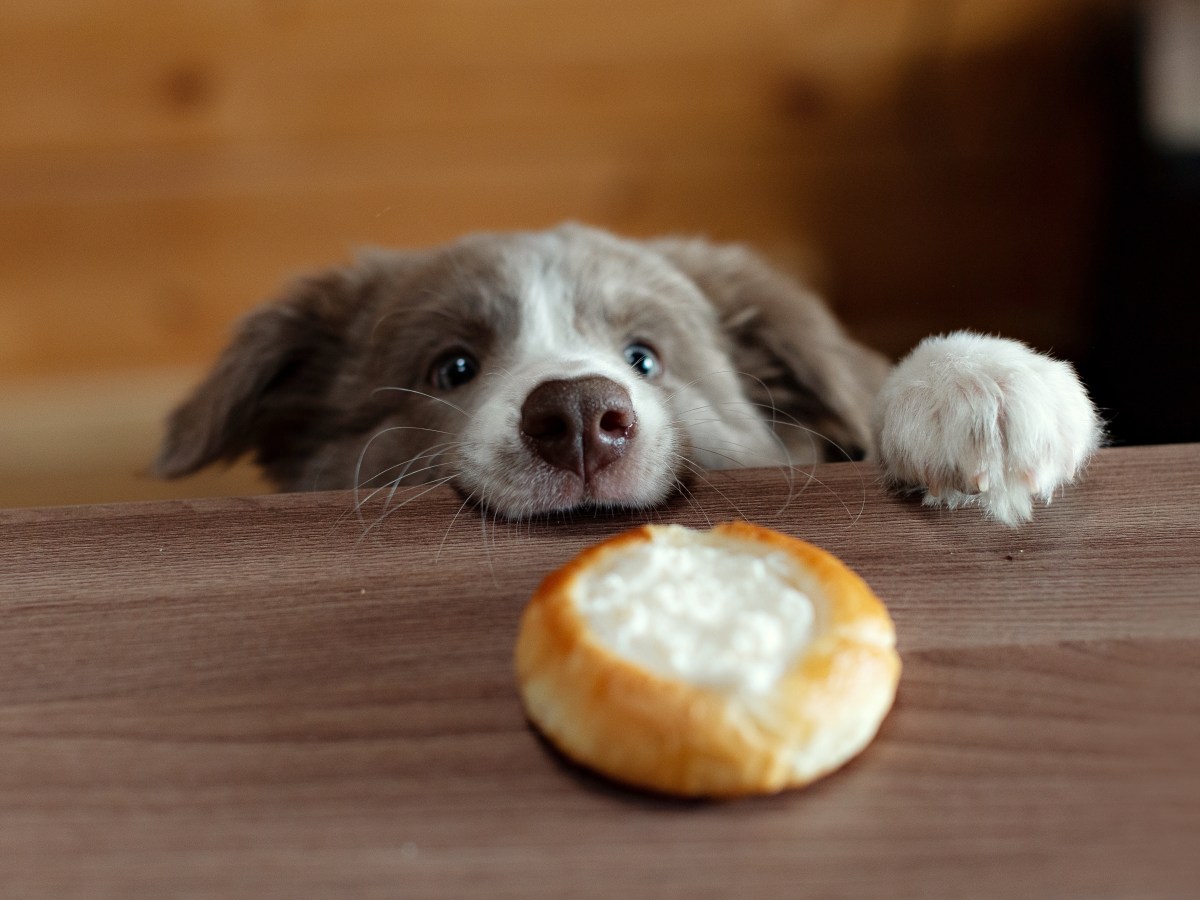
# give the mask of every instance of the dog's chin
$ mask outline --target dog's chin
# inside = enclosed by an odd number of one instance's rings
[[[465,497],[477,499],[480,507],[502,518],[517,520],[584,512],[614,512],[643,509],[659,505],[670,495],[674,479],[670,473],[651,478],[636,473],[602,470],[587,478],[571,472],[545,469],[527,473],[525,478],[512,479],[498,489],[473,489],[468,485],[456,483],[456,490]]]

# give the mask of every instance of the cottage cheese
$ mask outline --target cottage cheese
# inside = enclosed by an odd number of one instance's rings
[[[809,641],[814,624],[814,605],[809,596],[797,587],[797,567],[785,553],[747,543],[732,542],[679,528],[661,530],[653,540],[619,548],[580,578],[574,603],[598,641],[609,650],[655,673],[709,687],[759,693],[770,689]]]

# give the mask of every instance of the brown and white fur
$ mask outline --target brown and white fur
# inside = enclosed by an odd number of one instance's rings
[[[300,490],[447,483],[492,513],[514,519],[579,508],[653,507],[702,469],[805,464],[828,458],[876,457],[894,484],[924,491],[927,503],[976,504],[1009,525],[1030,518],[1034,498],[1048,502],[1059,487],[1075,478],[1100,441],[1099,417],[1071,368],[1011,341],[963,333],[926,340],[897,366],[850,339],[815,295],[742,248],[679,238],[636,242],[574,224],[544,232],[474,235],[435,250],[367,252],[351,265],[300,281],[284,298],[251,314],[207,378],[171,418],[156,470],[171,478],[250,452],[278,488]]]

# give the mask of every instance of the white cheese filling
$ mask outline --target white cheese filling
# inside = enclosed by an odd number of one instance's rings
[[[753,692],[769,691],[810,639],[814,621],[814,602],[796,586],[799,569],[786,552],[679,528],[657,532],[654,540],[620,548],[579,577],[574,603],[596,638],[605,648],[655,673],[704,686]]]

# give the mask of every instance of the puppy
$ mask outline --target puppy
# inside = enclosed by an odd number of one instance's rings
[[[156,471],[170,478],[249,453],[281,490],[304,490],[446,483],[494,514],[516,519],[579,508],[651,508],[705,469],[806,464],[825,459],[876,457],[894,485],[924,491],[928,504],[977,504],[1009,525],[1030,518],[1035,497],[1048,502],[1059,486],[1075,478],[1101,440],[1097,414],[1071,368],[1010,341],[961,333],[926,341],[897,367],[849,338],[817,297],[743,248],[682,239],[632,241],[576,224],[545,232],[474,235],[442,248],[410,252],[371,251],[349,266],[300,281],[284,298],[251,314],[205,381],[171,416]]]

